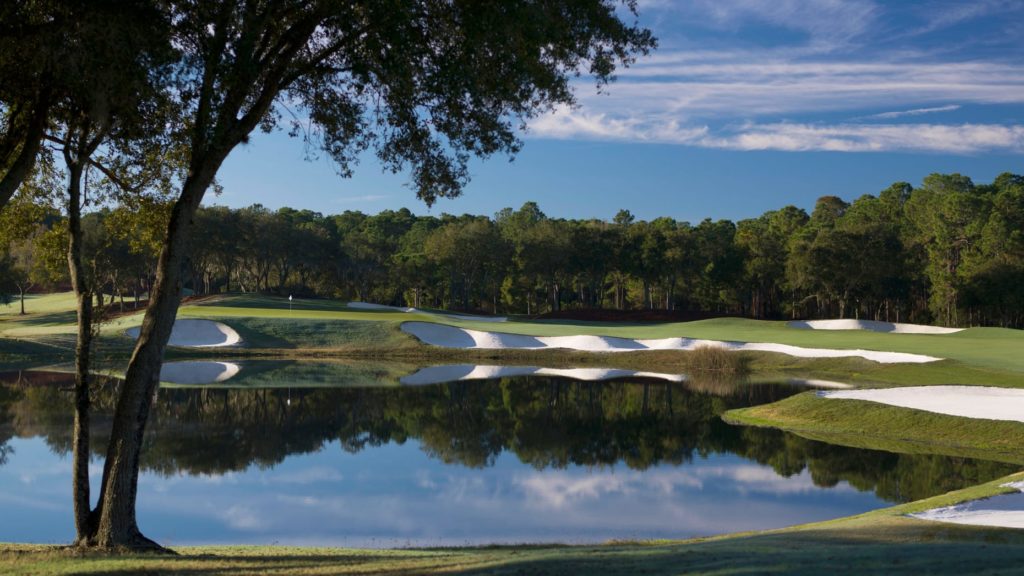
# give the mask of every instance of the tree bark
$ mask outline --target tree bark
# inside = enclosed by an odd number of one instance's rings
[[[173,208],[157,267],[156,279],[150,291],[150,297],[138,340],[132,355],[115,411],[111,436],[106,458],[99,500],[99,519],[95,542],[102,548],[160,548],[157,544],[142,535],[137,525],[136,506],[140,451],[153,396],[157,389],[163,357],[181,299],[183,267],[188,254],[187,247],[192,220],[205,192],[225,156],[226,152],[208,155],[206,163],[193,170],[183,186],[181,195]]]
[[[93,301],[82,263],[81,190],[82,163],[70,164],[68,191],[69,239],[67,256],[72,287],[76,295],[78,328],[76,346],[74,397],[75,409],[73,431],[72,483],[74,520],[77,543],[85,545],[91,540],[93,529],[90,520],[90,488],[88,471],[90,448],[89,425],[90,418],[89,373],[91,354]]]

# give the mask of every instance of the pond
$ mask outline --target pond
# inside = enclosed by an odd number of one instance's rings
[[[143,532],[165,545],[231,543],[363,546],[375,547],[540,542],[590,543],[616,539],[680,538],[777,527],[849,515],[982,482],[1015,471],[1011,465],[959,458],[903,455],[833,446],[774,430],[730,426],[719,417],[726,409],[775,401],[808,389],[798,384],[705,382],[588,370],[571,373],[517,366],[508,377],[493,378],[493,367],[420,367],[399,365],[250,361],[232,364],[240,369],[214,384],[165,385],[158,391],[143,451],[138,516]],[[72,539],[70,484],[71,378],[67,374],[34,371],[0,374],[0,497],[4,510],[0,541],[67,542]],[[97,485],[118,383],[109,379],[95,392],[92,481]],[[437,383],[442,372],[463,379]]]

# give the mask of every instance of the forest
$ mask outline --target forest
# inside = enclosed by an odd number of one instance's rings
[[[259,205],[236,209],[220,206],[200,207],[195,217],[195,233],[186,262],[185,287],[197,296],[235,291],[366,301],[392,305],[534,315],[581,309],[652,310],[759,318],[860,318],[890,321],[930,322],[952,326],[1024,327],[1024,177],[1006,172],[987,185],[958,174],[931,174],[917,187],[901,181],[875,195],[866,194],[849,203],[835,196],[821,196],[811,212],[789,205],[740,222],[707,219],[695,224],[663,217],[644,222],[623,209],[610,221],[549,218],[535,202],[501,210],[493,216],[416,215],[406,209],[370,215],[354,210],[335,215],[285,208],[273,211]],[[82,220],[89,273],[116,306],[134,308],[151,284],[169,210],[166,204],[150,201],[105,208],[85,214]],[[8,302],[27,291],[67,289],[67,223],[57,210],[37,206],[33,226],[7,240],[0,269]]]

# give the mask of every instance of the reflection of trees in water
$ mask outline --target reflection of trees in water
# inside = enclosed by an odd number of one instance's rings
[[[285,389],[160,389],[142,455],[144,468],[161,473],[221,473],[254,465],[264,468],[275,465],[289,455],[317,451],[333,440],[350,453],[371,447],[415,438],[432,457],[470,467],[487,467],[506,450],[536,469],[623,464],[639,471],[658,464],[680,465],[698,456],[729,452],[769,466],[786,477],[808,470],[817,486],[833,486],[842,480],[892,501],[912,500],[983,482],[1015,471],[1013,465],[939,456],[903,455],[834,446],[774,430],[727,425],[717,416],[727,409],[779,400],[802,389],[783,385],[716,385],[697,392],[687,385],[658,382],[580,382],[558,378],[536,377],[453,383],[420,387]],[[70,451],[71,396],[58,381],[0,386],[0,446],[11,436],[42,436],[56,453]],[[107,382],[95,390],[94,447],[106,446],[116,385]]]

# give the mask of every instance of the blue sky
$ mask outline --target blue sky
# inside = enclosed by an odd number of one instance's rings
[[[523,137],[526,147],[512,162],[502,156],[472,163],[472,180],[459,200],[441,200],[429,211],[407,186],[408,176],[384,174],[372,155],[366,155],[352,179],[340,179],[328,160],[305,162],[303,146],[283,133],[260,134],[232,153],[218,176],[226,192],[206,202],[238,207],[258,202],[272,208],[291,206],[333,214],[352,209],[370,213],[406,206],[417,213],[492,214],[503,207],[536,200],[549,216],[609,219],[622,207],[645,219],[666,216],[694,222],[707,217],[740,220],[790,203],[809,209],[820,195],[833,194],[850,200],[903,179],[916,185],[931,172],[959,172],[985,183],[1004,171],[1024,173],[1024,49],[1018,35],[1024,24],[1024,0],[885,2],[870,0],[649,0],[640,2],[640,19],[661,40],[658,51],[627,69],[602,95],[583,77],[576,86],[580,106],[534,120]]]

